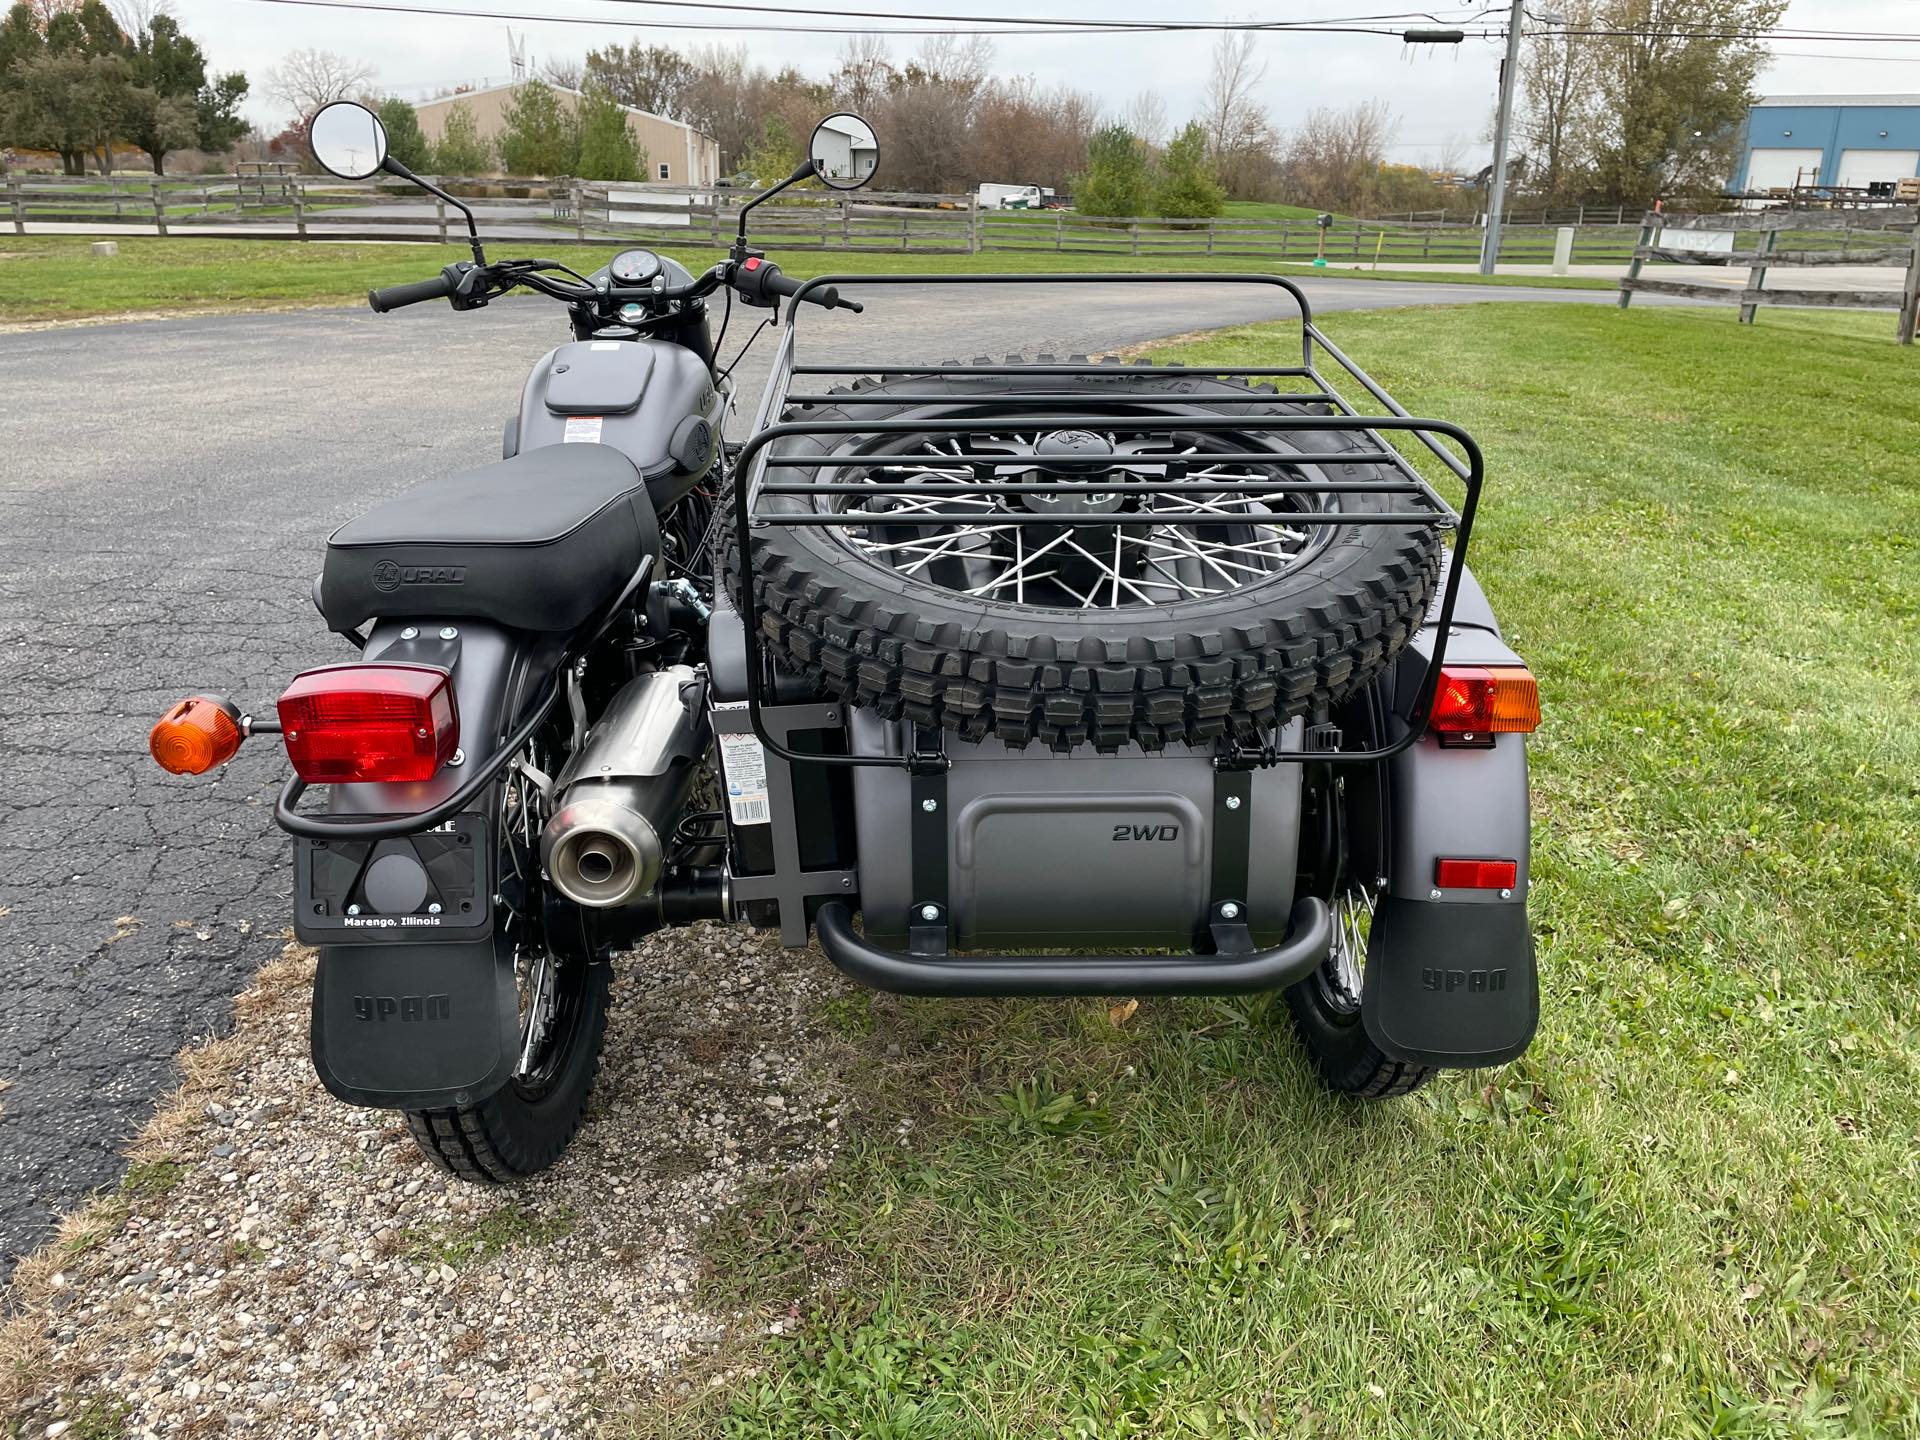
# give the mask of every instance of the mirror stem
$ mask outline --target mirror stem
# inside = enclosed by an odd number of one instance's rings
[[[738,230],[732,257],[737,261],[746,259],[747,213],[754,207],[800,181],[814,177],[818,172],[815,163],[810,157],[802,160],[788,177],[761,193],[740,208]]]
[[[467,204],[435,184],[417,175],[390,154],[382,161],[381,169],[415,185],[458,209],[464,217],[469,234],[469,242],[476,264],[486,264],[482,243],[478,235],[474,214]]]

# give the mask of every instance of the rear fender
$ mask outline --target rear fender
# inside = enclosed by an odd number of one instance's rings
[[[410,928],[357,935],[353,943],[321,944],[309,1028],[315,1071],[331,1095],[353,1105],[415,1109],[476,1104],[505,1085],[518,1061],[519,1018],[512,942],[491,925],[484,931],[433,938],[433,932]],[[451,665],[464,755],[475,764],[484,760],[506,739],[519,698],[540,693],[557,657],[557,641],[532,640],[483,621],[383,619],[375,623],[364,658]],[[463,769],[450,765],[422,784],[333,786],[327,810],[335,815],[390,815],[421,811],[441,801],[462,783]],[[487,813],[486,835],[494,836],[498,789],[495,785],[475,805]],[[491,897],[497,885],[498,855],[487,854],[483,895]]]
[[[1530,830],[1525,736],[1503,733],[1487,748],[1445,747],[1430,733],[1388,762],[1390,841],[1389,883],[1371,924],[1361,1010],[1367,1033],[1384,1054],[1408,1062],[1447,1068],[1502,1064],[1525,1052],[1537,1025],[1538,989],[1534,947],[1527,916]],[[1523,663],[1500,637],[1483,597],[1469,575],[1463,577],[1461,621],[1448,642],[1447,660],[1464,664],[1509,665]],[[1435,864],[1440,857],[1509,858],[1517,862],[1516,884],[1509,893],[1490,890],[1440,891],[1435,886]],[[1432,649],[1433,632],[1429,627],[1404,651],[1394,679],[1394,714],[1388,723],[1398,739]]]

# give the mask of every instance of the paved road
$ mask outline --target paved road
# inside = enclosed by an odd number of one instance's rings
[[[53,1215],[119,1172],[117,1149],[174,1079],[172,1056],[187,1039],[224,1028],[230,995],[279,947],[289,911],[286,845],[266,811],[285,764],[272,740],[255,740],[218,780],[165,777],[144,755],[146,728],[172,698],[206,688],[264,708],[295,671],[348,656],[321,628],[307,598],[326,533],[359,510],[424,478],[497,457],[501,424],[539,350],[565,337],[559,307],[529,299],[462,316],[434,304],[383,317],[356,310],[204,318],[0,335],[0,715],[0,1081],[0,1261],[44,1236]],[[951,305],[923,291],[886,287],[863,315],[807,313],[822,354],[869,363],[1021,351],[1066,354],[1285,312],[1280,296],[1161,286],[1142,296],[1108,285],[1036,289],[995,310],[978,286]],[[1611,303],[1610,294],[1313,279],[1309,287],[1322,310],[1483,300]],[[773,344],[768,336],[740,374],[748,414]],[[729,353],[747,332],[737,311]]]

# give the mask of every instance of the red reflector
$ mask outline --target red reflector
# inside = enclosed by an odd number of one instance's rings
[[[1436,859],[1434,885],[1441,889],[1482,889],[1505,890],[1514,888],[1517,880],[1517,862],[1511,859],[1501,860],[1458,858]]]
[[[458,720],[448,673],[433,667],[393,664],[329,666],[298,675],[277,702],[285,744],[295,769],[307,783],[412,782],[430,779],[458,747]]]
[[[1431,713],[1431,728],[1445,734],[1532,733],[1538,726],[1540,718],[1538,691],[1534,677],[1523,667],[1474,667],[1445,665]]]

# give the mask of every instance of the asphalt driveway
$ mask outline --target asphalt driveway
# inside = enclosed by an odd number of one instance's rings
[[[295,671],[349,654],[321,628],[308,597],[326,533],[369,504],[430,476],[498,457],[501,427],[531,361],[566,335],[558,306],[528,299],[461,316],[435,304],[380,318],[363,309],[199,318],[0,335],[0,777],[0,1082],[0,1270],[81,1193],[119,1174],[118,1149],[173,1079],[178,1046],[226,1025],[230,995],[284,943],[290,903],[285,841],[268,817],[285,762],[273,740],[255,740],[218,779],[166,777],[145,756],[146,729],[171,699],[205,689],[265,708]],[[1283,296],[1159,285],[1144,295],[1104,285],[1024,289],[1016,303],[993,306],[987,287],[964,287],[954,301],[902,286],[869,295],[866,315],[806,315],[819,355],[868,363],[1096,349],[1288,313]],[[1612,304],[1611,293],[1316,279],[1306,282],[1320,310],[1498,300]],[[750,415],[772,341],[740,368],[742,412]],[[760,313],[735,311],[728,357]]]

